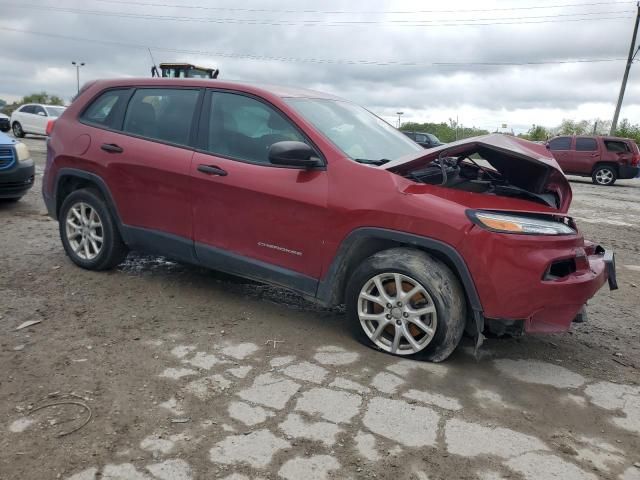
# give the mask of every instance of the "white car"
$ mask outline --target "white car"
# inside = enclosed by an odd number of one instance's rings
[[[28,134],[46,135],[46,129],[49,121],[57,119],[64,111],[66,107],[40,104],[24,104],[12,113],[11,118],[11,125],[15,138],[21,138]]]

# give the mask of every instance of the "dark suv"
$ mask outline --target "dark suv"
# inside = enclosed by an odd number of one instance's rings
[[[550,140],[547,145],[549,149],[565,173],[573,175],[590,176],[594,184],[606,186],[615,184],[616,179],[629,179],[638,176],[640,169],[640,151],[637,144],[632,139],[603,136],[559,136]]]
[[[347,304],[349,320],[365,341],[396,355],[423,354],[426,359],[442,361],[456,348],[465,329],[480,340],[485,329],[501,332],[565,332],[586,303],[607,280],[615,288],[613,253],[585,240],[568,214],[572,189],[546,147],[504,135],[489,135],[424,150],[386,122],[353,103],[320,92],[192,79],[126,79],[95,82],[87,86],[55,123],[50,137],[42,192],[50,215],[58,219],[62,243],[71,260],[85,269],[104,270],[120,264],[130,248],[154,252],[180,260],[287,287],[326,305]]]
[[[423,132],[419,132],[407,131],[402,130],[401,132],[408,137],[420,145],[424,148],[432,148],[443,144],[435,135]]]

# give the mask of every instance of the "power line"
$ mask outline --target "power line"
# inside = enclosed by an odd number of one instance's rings
[[[47,6],[30,4],[6,5],[11,8],[39,9],[61,13],[71,13],[85,15],[167,21],[224,24],[262,25],[273,26],[300,26],[311,27],[322,26],[337,27],[391,23],[398,26],[407,27],[422,27],[426,26],[435,27],[470,26],[511,25],[569,22],[600,21],[633,18],[629,16],[611,16],[611,14],[626,13],[626,11],[604,12],[593,12],[568,16],[573,17],[581,15],[590,15],[596,13],[610,16],[600,16],[596,18],[566,18],[558,19],[559,15],[551,15],[520,17],[509,17],[501,19],[489,18],[453,20],[394,20],[368,21],[364,20],[352,21],[335,21],[307,20],[287,21],[252,19],[221,18],[185,17],[170,15],[161,15],[141,14],[100,10],[88,10],[73,8]]]
[[[371,10],[367,11],[351,10],[310,10],[251,8],[229,7],[216,7],[197,5],[172,4],[153,2],[145,2],[125,0],[94,0],[103,3],[143,6],[191,9],[218,11],[247,12],[252,13],[268,13],[289,14],[293,13],[304,14],[402,14],[435,13],[485,12],[526,10],[537,9],[572,8],[577,8],[617,4],[633,4],[633,1],[615,1],[546,5],[535,5],[519,7],[502,7],[478,9],[436,10]]]
[[[292,63],[301,63],[324,64],[374,66],[444,67],[480,67],[503,66],[528,66],[596,63],[624,61],[624,58],[604,58],[545,61],[513,62],[417,62],[393,60],[338,59],[273,56],[223,52],[218,52],[151,46],[147,44],[132,43],[108,40],[102,40],[35,31],[26,30],[0,26],[0,30],[48,37],[77,42],[88,42],[129,48],[146,49],[176,53],[200,55],[214,57],[231,58],[261,61],[272,61]]]

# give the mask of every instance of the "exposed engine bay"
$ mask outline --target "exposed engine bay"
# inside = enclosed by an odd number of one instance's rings
[[[536,192],[536,182],[527,181],[525,171],[515,180],[521,185],[517,185],[509,175],[502,174],[490,166],[482,166],[486,161],[480,158],[474,159],[467,155],[462,155],[457,157],[440,157],[433,161],[425,167],[412,170],[403,176],[420,183],[442,186],[472,192],[522,198],[537,202],[555,208],[559,208],[559,198],[555,192]]]

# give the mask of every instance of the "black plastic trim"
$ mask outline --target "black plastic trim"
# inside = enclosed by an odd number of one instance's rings
[[[177,235],[145,228],[126,225],[121,225],[120,229],[125,235],[127,239],[126,243],[131,248],[168,257],[176,260],[194,264],[199,263],[196,257],[193,241]]]
[[[320,302],[327,304],[333,304],[339,293],[335,290],[340,285],[344,285],[339,277],[345,273],[344,267],[348,264],[352,246],[358,241],[372,239],[390,240],[405,245],[409,245],[437,252],[447,258],[454,267],[461,280],[471,307],[475,311],[482,312],[482,305],[470,272],[463,258],[452,246],[437,240],[400,231],[371,227],[363,227],[352,231],[342,242],[325,276],[319,283],[316,296]]]
[[[234,274],[246,278],[277,285],[299,292],[308,297],[314,297],[318,286],[318,280],[300,273],[258,260],[235,254],[225,250],[201,243],[195,241],[195,252],[200,264],[208,268]]]

